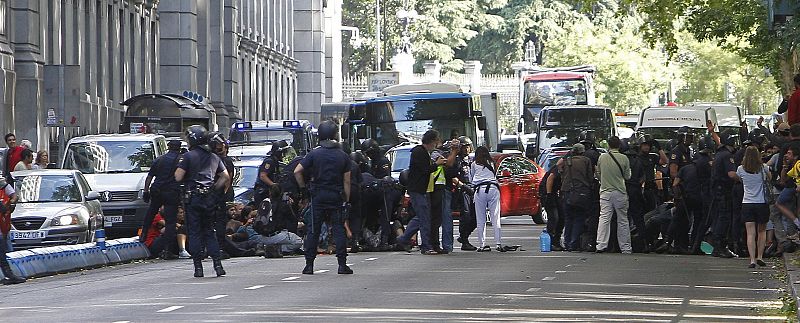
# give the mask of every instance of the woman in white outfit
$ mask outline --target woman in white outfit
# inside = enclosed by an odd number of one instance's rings
[[[477,224],[479,248],[476,251],[481,252],[490,251],[492,247],[486,246],[485,241],[486,214],[489,213],[494,230],[494,237],[497,250],[503,252],[510,250],[501,244],[500,205],[500,194],[499,185],[495,173],[495,168],[487,147],[482,146],[477,148],[474,161],[470,164],[470,179],[474,186],[475,192],[474,201]]]

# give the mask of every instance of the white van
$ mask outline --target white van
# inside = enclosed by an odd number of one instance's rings
[[[89,135],[70,139],[67,145],[64,158],[61,162],[61,168],[77,170],[83,174],[92,189],[100,193],[100,202],[104,216],[104,226],[109,237],[128,237],[135,236],[149,206],[142,198],[145,178],[154,160],[167,152],[166,140],[162,135],[148,134],[103,134],[101,135]]]
[[[700,102],[696,102],[685,105],[685,107],[689,109],[706,110],[704,109],[712,108],[715,110],[718,123],[717,125],[720,131],[729,130],[727,129],[733,130],[735,134],[738,134],[741,128],[741,124],[745,119],[740,107],[728,103]]]
[[[691,109],[670,107],[652,107],[642,110],[636,130],[652,136],[664,148],[668,147],[668,142],[675,137],[675,132],[680,128],[685,126],[694,130],[695,134],[707,134],[707,121],[711,120],[715,125],[717,122],[717,114],[713,108],[700,109],[696,108]]]

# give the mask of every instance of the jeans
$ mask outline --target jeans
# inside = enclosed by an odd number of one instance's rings
[[[419,232],[419,244],[422,251],[432,250],[432,246],[429,240],[430,234],[431,217],[430,214],[430,200],[428,194],[426,193],[409,192],[411,206],[416,216],[410,220],[406,229],[402,236],[398,238],[399,242],[403,244],[408,244],[412,236],[418,232]]]
[[[601,207],[597,236],[597,250],[608,249],[610,234],[610,222],[615,212],[617,216],[617,237],[620,249],[624,253],[630,253],[632,250],[630,235],[630,230],[627,213],[628,213],[628,198],[626,193],[614,190],[600,193],[600,209]]]
[[[580,237],[583,233],[585,229],[585,222],[590,211],[589,201],[582,205],[588,205],[585,207],[572,207],[564,204],[563,209],[565,214],[564,237],[567,250],[581,250]]]
[[[142,225],[142,231],[139,239],[141,243],[147,238],[148,232],[156,213],[158,213],[159,209],[163,206],[163,211],[161,214],[165,221],[165,230],[162,236],[164,239],[163,249],[173,254],[178,254],[177,238],[176,233],[177,214],[180,198],[177,190],[171,189],[165,189],[158,192],[152,190],[151,200],[149,207]]]
[[[330,220],[336,247],[336,255],[339,260],[346,259],[347,255],[346,249],[347,245],[346,237],[344,227],[344,222],[346,215],[342,215],[341,209],[337,208],[330,208],[315,206],[312,205],[312,219],[307,225],[307,233],[304,246],[305,248],[305,259],[310,260],[315,259],[323,224],[326,220]]]
[[[215,222],[215,218],[211,211],[203,206],[212,204],[206,201],[210,196],[193,195],[191,198],[186,210],[186,215],[188,239],[187,251],[191,254],[194,259],[203,259],[203,251],[205,251],[214,259],[220,258],[220,248],[214,231]]]
[[[451,206],[453,194],[452,190],[446,189],[444,192],[442,207],[443,208],[442,215],[442,248],[448,251],[452,251],[453,249],[454,240],[452,210]]]
[[[431,226],[429,240],[433,249],[439,249],[441,246],[439,238],[440,230],[439,230],[442,225],[444,208],[444,192],[445,190],[444,185],[436,185],[433,192],[430,193],[431,207]]]
[[[293,233],[284,230],[271,236],[261,236],[258,240],[259,243],[264,244],[269,246],[274,245],[280,246],[281,252],[287,254],[296,252],[300,250],[304,243],[303,239]]]

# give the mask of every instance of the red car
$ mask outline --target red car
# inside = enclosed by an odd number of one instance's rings
[[[545,172],[539,165],[522,156],[514,154],[498,153],[493,153],[492,158],[497,166],[496,175],[500,184],[501,196],[501,217],[519,215],[530,215],[535,223],[540,224],[546,223],[546,219],[542,216],[539,194],[539,185]]]

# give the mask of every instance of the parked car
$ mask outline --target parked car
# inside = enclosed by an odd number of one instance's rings
[[[15,179],[15,187],[18,197],[18,203],[11,219],[12,225],[11,237],[15,248],[25,248],[54,245],[83,243],[95,241],[95,230],[102,228],[104,220],[98,193],[92,190],[88,182],[80,172],[73,170],[29,170],[11,173]]]
[[[103,135],[90,135],[69,139],[61,165],[61,169],[77,170],[81,172],[94,190],[99,192],[105,220],[104,225],[107,236],[112,238],[135,236],[145,216],[149,205],[142,199],[145,179],[154,159],[165,153],[167,149],[165,138],[161,135],[147,134],[107,134]]]
[[[232,184],[234,191],[234,201],[246,205],[253,201],[254,191],[253,193],[254,186],[258,178],[259,166],[261,165],[261,161],[253,160],[247,160],[245,161],[238,161],[234,162],[235,172],[234,178],[232,180]]]
[[[538,193],[539,183],[546,172],[535,163],[518,154],[502,153],[491,153],[497,168],[496,172],[501,190],[501,217],[519,215],[530,215],[536,224],[546,223],[546,215],[542,212]],[[386,155],[390,161],[393,178],[399,178],[399,173],[408,168],[410,161],[410,152],[414,145],[401,145],[390,149]]]

